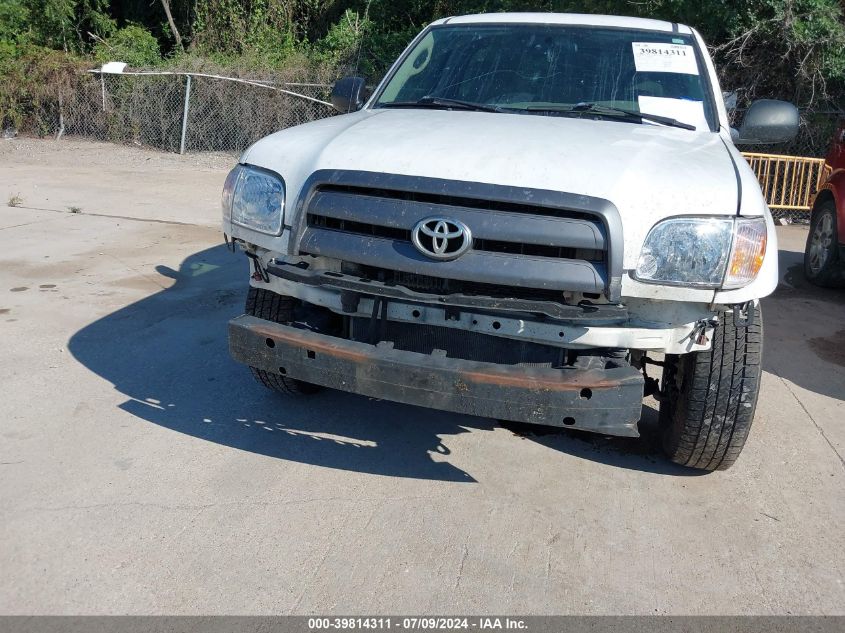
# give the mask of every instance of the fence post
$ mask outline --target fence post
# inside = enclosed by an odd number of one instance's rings
[[[180,154],[185,154],[186,136],[188,119],[190,94],[191,90],[191,75],[187,75],[187,79],[184,104],[182,125],[180,149]]]
[[[63,136],[65,129],[63,113],[63,100],[62,95],[60,92],[57,96],[58,101],[59,113],[58,119],[59,127],[56,136],[55,140],[59,140]]]

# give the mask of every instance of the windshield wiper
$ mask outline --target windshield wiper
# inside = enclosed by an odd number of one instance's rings
[[[630,117],[634,117],[647,120],[666,125],[694,131],[696,127],[669,117],[620,108],[600,105],[596,103],[579,103],[573,106],[529,106],[526,110],[539,112],[568,113],[589,112],[599,114],[621,114]]]
[[[378,104],[382,107],[388,108],[392,107],[399,108],[453,108],[473,111],[492,112],[505,112],[502,108],[478,103],[446,98],[430,96],[426,96],[416,101],[410,101],[390,102]]]

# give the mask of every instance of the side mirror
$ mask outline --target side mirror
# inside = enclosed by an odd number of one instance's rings
[[[798,132],[799,124],[799,114],[797,108],[792,104],[787,102],[774,100],[761,100],[753,102],[746,113],[738,134],[737,144],[772,144],[789,142],[794,139]]]
[[[365,79],[358,77],[347,77],[341,79],[335,83],[331,95],[331,102],[334,108],[343,114],[347,113],[354,112],[362,108],[366,100],[366,84]]]

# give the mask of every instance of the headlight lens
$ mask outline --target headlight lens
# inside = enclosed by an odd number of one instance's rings
[[[238,165],[229,174],[224,185],[222,201],[224,219],[230,219],[232,223],[264,233],[272,235],[279,235],[282,229],[285,199],[285,187],[281,178],[272,172],[252,166]]]
[[[731,217],[703,218],[673,218],[660,222],[651,229],[644,243],[634,277],[641,281],[671,285],[714,288],[736,288],[749,284],[755,277],[761,268],[766,246],[766,227],[764,218],[735,218]]]
[[[691,286],[718,287],[723,281],[731,245],[733,225],[733,218],[672,218],[655,225],[648,234],[640,255],[635,275],[637,279],[648,282]]]

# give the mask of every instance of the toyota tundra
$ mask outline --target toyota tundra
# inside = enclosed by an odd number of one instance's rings
[[[327,387],[388,400],[497,419],[636,437],[645,396],[659,401],[661,442],[670,460],[697,469],[727,469],[737,458],[749,433],[760,388],[763,335],[760,299],[774,291],[778,281],[776,236],[772,219],[755,177],[735,145],[784,142],[797,133],[798,111],[789,103],[767,100],[752,103],[737,130],[731,128],[712,60],[700,35],[689,26],[654,20],[591,15],[506,13],[447,18],[429,25],[412,42],[370,94],[363,78],[349,77],[335,84],[331,102],[342,114],[273,133],[247,149],[226,180],[222,203],[225,238],[249,257],[251,274],[245,313],[229,322],[230,351],[265,387],[293,396]]]

